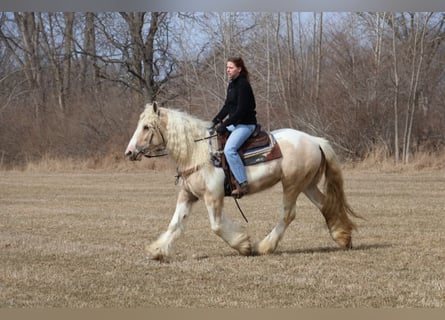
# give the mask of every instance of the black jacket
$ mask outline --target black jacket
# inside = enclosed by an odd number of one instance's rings
[[[247,79],[244,75],[240,74],[237,78],[230,81],[227,90],[227,94],[225,102],[222,108],[215,117],[212,122],[216,124],[225,119],[228,114],[229,117],[221,124],[225,127],[230,125],[247,124],[257,124],[256,113],[256,105],[255,100],[251,86]]]

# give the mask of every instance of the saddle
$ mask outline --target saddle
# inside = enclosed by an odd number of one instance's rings
[[[282,157],[281,149],[272,134],[263,130],[260,124],[257,124],[255,129],[251,136],[246,141],[238,150],[238,152],[245,166],[248,166],[277,159]],[[232,174],[230,170],[223,151],[226,142],[230,134],[230,131],[222,135],[218,135],[218,149],[216,153],[212,153],[212,160],[215,167],[222,167],[225,173],[225,179],[224,188],[226,196],[230,196],[233,190],[241,188]]]

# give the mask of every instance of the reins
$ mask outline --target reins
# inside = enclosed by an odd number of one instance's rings
[[[248,222],[248,221],[241,208],[238,202],[238,199],[234,197],[233,198],[242,216],[246,222],[247,224]]]
[[[167,153],[163,153],[165,154],[154,155],[144,154],[144,157],[149,158],[153,158],[166,156],[169,154]]]
[[[197,142],[207,140],[217,136],[217,134],[215,134],[202,138],[193,140],[195,141],[193,142]]]

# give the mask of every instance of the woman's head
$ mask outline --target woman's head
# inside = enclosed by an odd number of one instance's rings
[[[244,75],[249,81],[249,73],[246,67],[245,66],[243,59],[240,57],[231,57],[227,59],[227,61],[226,70],[229,77],[229,78],[233,79],[237,77],[240,74]]]

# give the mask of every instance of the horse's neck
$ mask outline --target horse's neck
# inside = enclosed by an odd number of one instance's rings
[[[186,170],[186,169],[200,167],[205,163],[210,161],[208,147],[208,142],[204,141],[195,142],[195,138],[192,134],[197,131],[195,127],[187,127],[188,121],[178,121],[168,129],[176,131],[173,133],[169,133],[168,146],[171,155],[177,166],[181,169]]]

